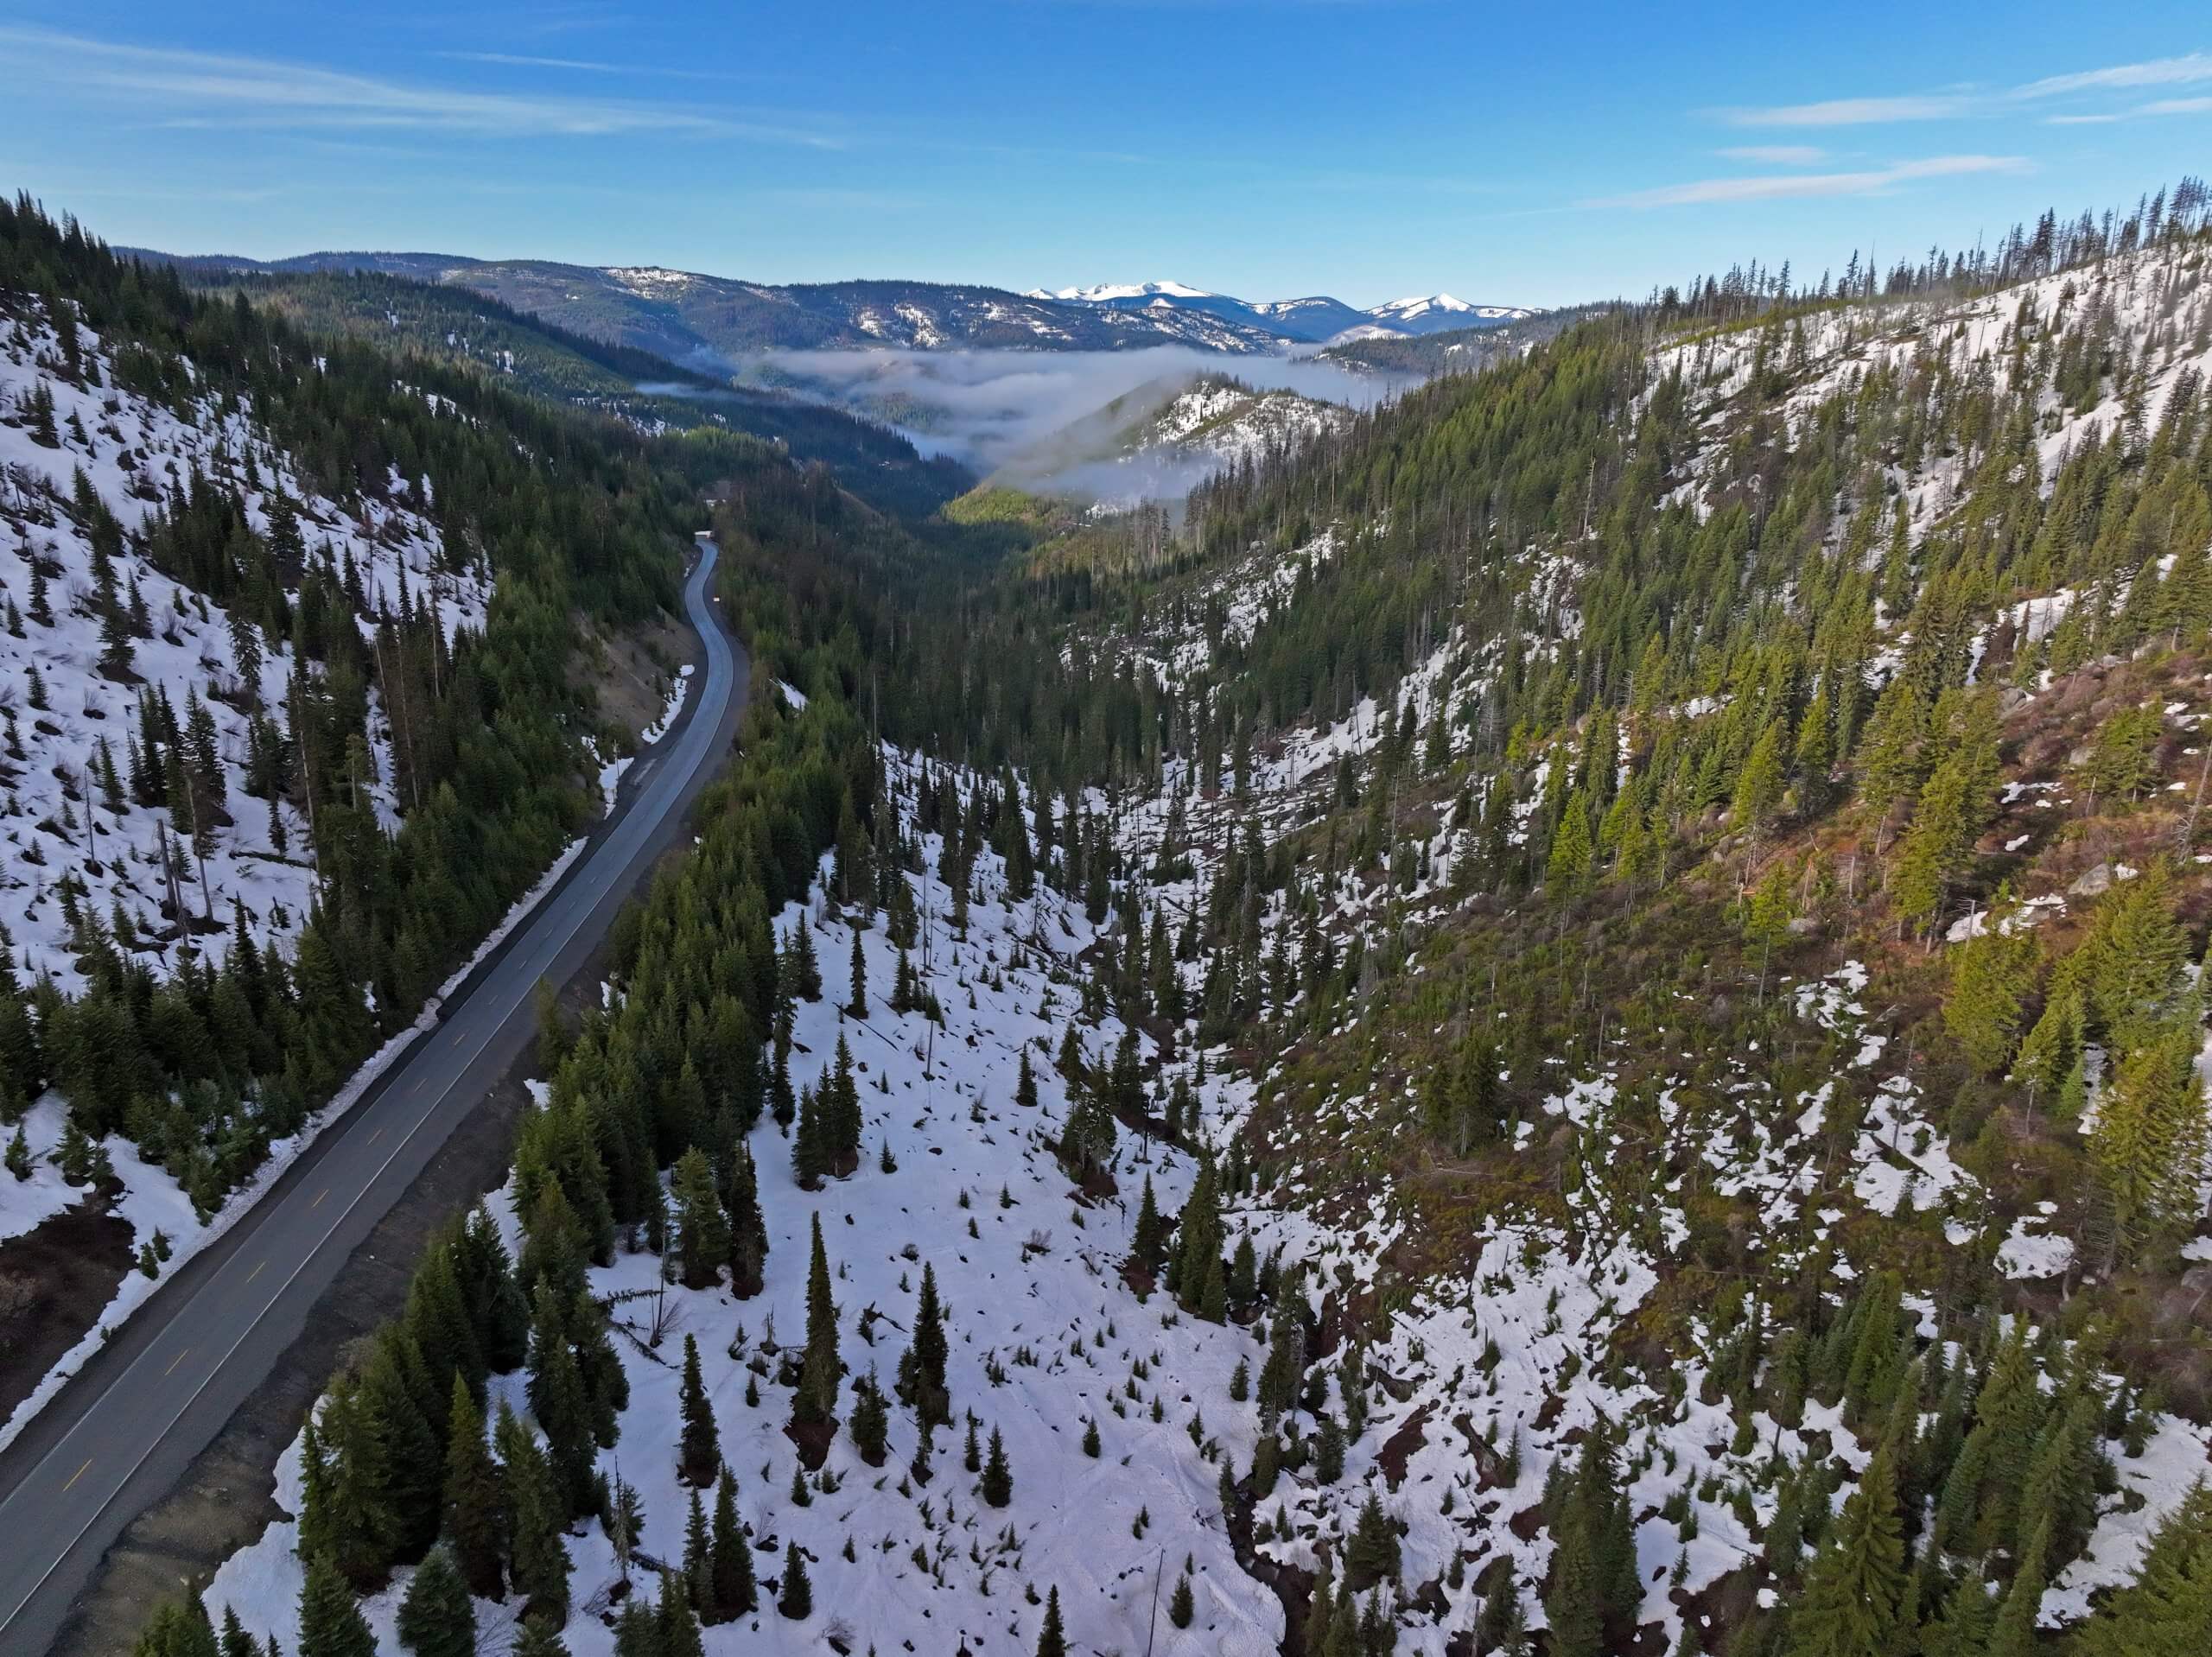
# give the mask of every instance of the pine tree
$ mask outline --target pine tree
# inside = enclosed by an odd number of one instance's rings
[[[1044,1618],[1034,1657],[1067,1657],[1067,1648],[1057,1587],[1049,1588]]]
[[[537,1286],[527,1392],[532,1413],[546,1437],[549,1457],[567,1505],[567,1515],[585,1512],[593,1501],[595,1441],[590,1402],[568,1332],[567,1322],[550,1281],[542,1279]]]
[[[351,1587],[327,1557],[320,1554],[308,1558],[301,1597],[299,1657],[377,1657],[375,1640],[359,1608]]]
[[[504,1402],[493,1439],[503,1465],[511,1579],[515,1590],[526,1597],[528,1611],[565,1624],[569,1605],[569,1563],[563,1538],[568,1516],[564,1498],[550,1463],[534,1437]]]
[[[262,1647],[245,1628],[233,1608],[226,1604],[219,1647],[220,1657],[261,1657]],[[189,1608],[199,1614],[195,1620],[205,1619],[204,1603],[196,1597],[189,1602]]]
[[[836,1313],[818,1212],[812,1218],[810,1253],[807,1292],[807,1328],[798,1382],[794,1394],[792,1414],[793,1429],[817,1438],[823,1451],[836,1425],[835,1410],[842,1368],[838,1354]],[[809,1464],[820,1465],[818,1452]]]
[[[1400,1543],[1395,1527],[1385,1514],[1377,1495],[1371,1490],[1362,1508],[1345,1552],[1346,1587],[1355,1593],[1383,1580],[1395,1580],[1400,1565]]]
[[[741,1142],[731,1158],[730,1189],[728,1204],[732,1291],[739,1299],[758,1295],[764,1286],[764,1268],[769,1246],[765,1220],[759,1201],[756,1169],[749,1146]]]
[[[410,1582],[397,1617],[397,1631],[402,1644],[417,1657],[474,1657],[476,1633],[475,1616],[468,1589],[448,1548],[441,1545],[430,1550]]]
[[[863,1461],[870,1466],[881,1467],[887,1457],[887,1408],[872,1368],[867,1376],[855,1385],[854,1406],[849,1425],[850,1434]]]
[[[2007,930],[2017,909],[2002,893],[1987,913],[1982,930],[1965,943],[1953,955],[1950,987],[1943,1006],[1943,1024],[1978,1070],[1986,1074],[1999,1074],[2011,1059],[2018,1038],[2023,1000],[2032,981],[2037,949],[2033,936],[2022,930]]]
[[[444,1533],[453,1550],[455,1564],[468,1590],[478,1597],[495,1600],[505,1593],[500,1476],[486,1444],[483,1416],[461,1376],[456,1374],[452,1386],[442,1508]]]
[[[950,1425],[951,1418],[945,1374],[949,1353],[932,1265],[925,1261],[912,1340],[898,1368],[897,1392],[900,1400],[914,1411],[918,1423],[925,1427]]]
[[[655,1630],[658,1657],[702,1657],[703,1648],[696,1610],[683,1587],[672,1573],[664,1571],[655,1617]]]
[[[2082,1657],[2202,1657],[2206,1628],[2212,1628],[2212,1485],[2200,1482],[2163,1522],[2145,1554],[2135,1576],[2080,1628],[2075,1644]]]
[[[524,1617],[522,1626],[522,1636],[508,1657],[569,1657],[569,1648],[560,1636],[560,1625],[549,1617]]]
[[[2045,1565],[2050,1533],[2048,1520],[2039,1521],[2015,1569],[2014,1578],[1999,1607],[1985,1650],[1985,1657],[2030,1657],[2037,1645],[2036,1624],[2047,1584]]]
[[[132,1657],[219,1657],[219,1645],[203,1605],[196,1596],[188,1596],[182,1602],[167,1601],[156,1607],[133,1647]],[[234,1613],[226,1608],[225,1637],[219,1650],[219,1657],[261,1657],[260,1647],[239,1626]]]
[[[682,1584],[692,1604],[704,1610],[710,1603],[709,1535],[705,1511],[697,1489],[690,1490],[681,1577]]]
[[[2112,1217],[2111,1259],[2132,1254],[2149,1235],[2192,1218],[2206,1146],[2206,1114],[2202,1083],[2195,1065],[2202,1021],[2192,998],[2189,1008],[2121,1056],[2101,1100],[2088,1144],[2090,1159]]]
[[[753,1567],[751,1546],[736,1511],[734,1478],[725,1466],[717,1485],[709,1551],[709,1580],[711,1610],[705,1620],[714,1622],[726,1622],[755,1610],[758,1597]]]
[[[520,1637],[512,1652],[511,1657],[569,1657],[568,1650],[560,1635],[560,1625],[545,1617],[535,1616],[524,1619]]]
[[[731,1250],[730,1231],[715,1185],[712,1169],[705,1152],[696,1145],[683,1152],[676,1165],[671,1182],[677,1216],[677,1248],[682,1261],[682,1279],[686,1288],[699,1289],[713,1286],[719,1281],[720,1267]]]
[[[686,1333],[680,1398],[681,1432],[678,1462],[680,1478],[695,1488],[703,1488],[715,1477],[721,1463],[718,1429],[703,1387],[696,1336]]]
[[[787,1546],[777,1607],[779,1613],[790,1621],[803,1621],[812,1614],[811,1586],[806,1570],[804,1555],[797,1540],[793,1539]]]
[[[980,1488],[983,1501],[992,1508],[1003,1508],[1011,1501],[1012,1477],[1000,1430],[995,1425],[990,1435],[988,1451],[982,1470]]]
[[[1804,1586],[1790,1620],[1789,1657],[1885,1657],[1892,1648],[1905,1582],[1904,1546],[1891,1451],[1886,1442],[1877,1449],[1856,1489],[1846,1501],[1826,1545],[1807,1570]]]
[[[1193,1620],[1195,1609],[1192,1581],[1186,1571],[1179,1576],[1170,1599],[1168,1615],[1171,1624],[1178,1629],[1187,1628]]]
[[[868,1010],[867,994],[866,965],[861,930],[856,926],[853,932],[849,973],[851,994],[844,1011],[855,1020],[866,1020]]]

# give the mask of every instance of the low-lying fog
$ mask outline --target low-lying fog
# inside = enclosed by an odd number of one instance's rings
[[[1287,388],[1316,398],[1363,408],[1409,383],[1356,373],[1309,356],[1231,357],[1170,346],[1127,352],[1043,352],[1016,351],[785,351],[766,353],[753,378],[781,384],[896,426],[926,454],[949,454],[985,477],[1005,468],[1009,479],[1033,487],[1048,485],[1111,496],[1180,494],[1207,468],[1154,460],[1122,467],[1065,454],[1051,439],[1121,397],[1158,381],[1165,391],[1205,373],[1226,374],[1257,388]]]

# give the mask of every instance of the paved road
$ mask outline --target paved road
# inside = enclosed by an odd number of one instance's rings
[[[683,829],[686,809],[734,734],[749,663],[723,630],[707,588],[717,551],[705,542],[683,595],[706,652],[683,726],[630,768],[622,809],[505,947],[346,1121],[334,1126],[225,1238],[182,1269],[44,1409],[0,1462],[0,1652],[20,1657],[47,1650],[106,1549],[138,1513],[162,1497],[276,1364],[345,1261],[534,1035],[533,989],[542,977],[564,982],[589,956],[639,873]]]

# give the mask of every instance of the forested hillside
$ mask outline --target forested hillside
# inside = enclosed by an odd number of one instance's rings
[[[5,878],[0,880],[0,1112],[10,1145],[0,1210],[10,1238],[73,1203],[113,1204],[121,1160],[134,1208],[162,1210],[168,1231],[134,1241],[149,1278],[181,1236],[156,1185],[182,1195],[182,1227],[198,1226],[422,1006],[598,810],[597,771],[629,738],[600,714],[577,642],[657,619],[671,600],[702,487],[721,479],[801,492],[790,460],[772,447],[717,432],[656,443],[626,425],[569,416],[461,371],[302,332],[241,301],[195,298],[168,271],[118,261],[78,228],[20,200],[0,209],[0,597]],[[1,1259],[10,1330],[45,1315],[42,1286]]]
[[[2121,214],[2041,222],[1981,251],[1800,285],[1753,266],[1622,309],[1235,467],[1167,515],[912,536],[817,479],[724,517],[729,604],[781,691],[755,709],[694,852],[622,923],[607,989],[580,1022],[550,1013],[512,1177],[422,1262],[406,1313],[334,1378],[279,1480],[287,1520],[147,1633],[144,1654],[504,1650],[677,1657],[705,1651],[1696,1653],[1798,1657],[2196,1652],[2212,1620],[2212,1264],[2201,971],[2212,899],[2202,797],[2212,769],[2212,243],[2202,185],[2189,180]]]

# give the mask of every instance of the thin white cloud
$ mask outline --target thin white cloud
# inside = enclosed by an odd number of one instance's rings
[[[2069,94],[2082,91],[2198,83],[2212,79],[2212,54],[2192,53],[2182,56],[2044,78],[2014,89],[2008,96],[2017,99],[2031,99]]]
[[[2155,100],[2130,111],[2133,115],[2152,117],[2183,116],[2212,112],[2212,96],[2200,96],[2192,98]]]
[[[635,65],[601,60],[498,52],[449,50],[431,54],[440,59],[501,67],[533,68],[605,76],[658,79],[706,82],[731,82],[743,78],[732,73],[652,65]]]
[[[1783,105],[1725,109],[1714,111],[1719,119],[1736,126],[1772,128],[1830,127],[1962,118],[2009,113],[2031,104],[2086,93],[2157,86],[2184,86],[2212,81],[2212,54],[2194,52],[2178,56],[2045,77],[2000,91],[1967,86],[1926,93],[1847,98]],[[2196,113],[2206,105],[2193,98],[2145,105],[2124,114]],[[2045,117],[2050,124],[2088,124],[2119,117],[2094,112]]]
[[[1827,151],[1817,146],[1778,144],[1732,147],[1719,149],[1714,153],[1723,157],[1754,164],[1792,167],[1815,165],[1826,159]]]
[[[1971,112],[1978,99],[1969,93],[1940,93],[1936,94],[1851,98],[1763,108],[1738,108],[1719,111],[1719,117],[1730,124],[1745,127],[1800,128],[1847,126],[1953,118]]]
[[[1949,176],[2026,171],[2029,164],[2024,158],[1977,155],[1955,155],[1907,161],[1875,169],[1818,174],[1788,174],[1700,180],[1589,201],[1583,205],[1596,207],[1650,208],[1686,205],[1754,202],[1776,200],[1878,194],[1911,181]]]
[[[839,147],[835,136],[792,124],[750,120],[709,111],[626,101],[516,94],[414,85],[271,60],[99,41],[39,29],[0,26],[0,44],[35,58],[35,73],[47,80],[124,99],[141,115],[168,116],[166,124],[202,127],[413,130],[506,137],[604,136],[654,131],[727,136],[824,148]]]

